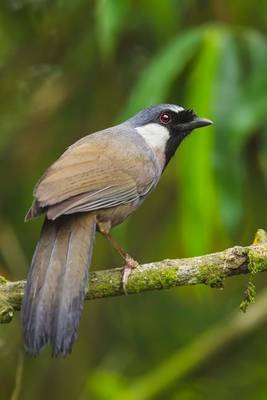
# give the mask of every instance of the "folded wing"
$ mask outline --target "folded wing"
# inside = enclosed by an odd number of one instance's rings
[[[49,219],[54,219],[63,214],[68,214],[79,212],[91,211],[103,208],[107,208],[134,201],[150,190],[154,183],[153,163],[149,157],[145,164],[148,173],[144,174],[139,172],[144,172],[144,160],[140,155],[140,149],[136,148],[135,142],[108,132],[104,134],[93,134],[81,140],[67,150],[46,172],[37,185],[34,191],[35,201],[26,218],[29,219],[45,211]]]

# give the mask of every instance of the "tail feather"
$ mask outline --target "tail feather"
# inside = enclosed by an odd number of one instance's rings
[[[55,221],[46,220],[33,259],[27,282],[22,308],[22,316],[25,345],[28,352],[34,355],[38,354],[43,346],[50,341],[52,348],[52,354],[56,356],[60,354],[66,355],[71,351],[72,345],[77,335],[77,330],[83,306],[85,292],[88,280],[88,268],[90,264],[95,233],[95,216],[91,214],[76,214],[69,216],[64,216]]]
[[[85,290],[88,280],[88,264],[91,259],[92,253],[92,244],[90,247],[85,239],[86,235],[91,238],[91,242],[95,235],[95,223],[91,224],[88,233],[88,220],[82,219],[79,224],[74,224],[70,232],[68,246],[64,268],[63,279],[61,279],[58,292],[57,291],[55,300],[56,308],[53,313],[52,328],[51,334],[53,338],[52,349],[54,354],[63,353],[70,348],[77,335],[77,329],[84,302]],[[77,288],[76,282],[80,282],[80,287]]]

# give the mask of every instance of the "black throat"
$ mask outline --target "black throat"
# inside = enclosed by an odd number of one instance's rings
[[[170,160],[174,155],[177,149],[182,141],[190,132],[184,132],[179,134],[171,133],[171,134],[166,144],[165,149],[165,162],[163,170],[164,169],[165,169],[168,164]]]

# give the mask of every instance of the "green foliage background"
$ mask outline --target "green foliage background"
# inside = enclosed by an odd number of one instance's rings
[[[2,0],[0,6],[0,116],[0,182],[0,273],[11,279],[25,278],[42,221],[23,224],[23,217],[30,204],[33,185],[44,170],[67,146],[85,134],[114,124],[144,107],[154,103],[171,102],[195,108],[198,114],[212,119],[215,123],[213,127],[194,133],[184,142],[168,168],[158,188],[137,212],[126,223],[114,230],[114,234],[133,256],[141,262],[166,258],[198,255],[219,250],[231,245],[251,243],[255,230],[267,226],[266,202],[267,194],[267,1],[221,0],[135,0]],[[178,400],[212,399],[267,399],[267,370],[266,323],[254,330],[248,337],[230,344],[195,368],[202,347],[194,347],[194,340],[204,333],[203,345],[208,346],[212,336],[209,332],[238,306],[248,279],[241,277],[227,282],[224,291],[201,288],[187,288],[91,302],[86,304],[80,328],[79,338],[70,358],[52,360],[48,349],[37,359],[24,358],[20,399],[128,399],[130,388],[137,387],[142,377],[143,393],[135,396],[136,400],[149,398]],[[22,347],[19,314],[12,323],[0,327],[0,400],[10,398],[14,385],[19,351]],[[103,238],[97,237],[93,268],[111,267],[121,262]],[[189,363],[192,367],[181,377],[174,371]],[[263,274],[257,281],[258,288],[266,286],[267,280]],[[176,354],[175,365],[169,364],[170,357]],[[150,395],[152,385],[158,388]],[[169,383],[170,370],[174,377]]]

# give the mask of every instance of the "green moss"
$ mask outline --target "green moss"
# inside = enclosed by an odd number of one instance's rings
[[[7,323],[11,321],[13,317],[14,313],[14,311],[12,307],[10,306],[6,306],[8,307],[3,306],[3,308],[0,304],[0,323]]]
[[[244,293],[244,297],[240,304],[240,310],[244,312],[246,312],[247,309],[249,305],[255,303],[256,291],[256,287],[253,281],[252,282],[252,278],[249,279],[248,285]]]
[[[121,280],[121,272],[115,270],[109,273],[106,271],[101,271],[103,272],[98,271],[97,273],[93,272],[91,274],[89,286],[89,291],[87,294],[87,298],[99,298],[109,296],[113,296],[120,293],[119,283]]]
[[[251,273],[251,274],[255,275],[259,272],[266,271],[267,267],[267,259],[265,259],[252,250],[250,250],[248,254],[249,259],[249,263],[248,268]]]
[[[7,283],[7,280],[2,276],[0,276],[0,285],[3,284]]]
[[[259,257],[257,253],[256,254],[253,250],[249,250],[248,255],[249,262],[248,265],[248,269],[250,273],[250,275],[247,288],[244,292],[244,297],[242,301],[241,302],[240,307],[241,311],[246,312],[247,309],[249,305],[255,303],[256,293],[255,276],[260,272],[267,269],[267,261],[263,261],[261,257]]]
[[[4,323],[9,322],[11,321],[14,314],[14,310],[13,308],[7,300],[7,299],[4,295],[0,295],[0,323]]]
[[[177,279],[177,268],[175,267],[171,268],[169,267],[165,269],[152,269],[154,268],[149,269],[144,273],[133,276],[130,276],[127,288],[129,294],[132,293],[137,293],[154,288],[158,287],[159,288],[168,288],[176,285]]]
[[[204,283],[209,286],[213,288],[220,288],[220,289],[224,287],[224,279],[225,277],[221,270],[221,268],[217,268],[213,266],[202,266],[200,272],[200,276],[199,281]]]
[[[168,268],[167,270],[161,271],[160,276],[161,283],[163,288],[165,287],[169,287],[174,285],[177,279],[177,269],[175,268]]]
[[[254,244],[260,244],[264,242],[267,242],[267,232],[266,232],[262,229],[258,229],[255,236],[253,243]]]

